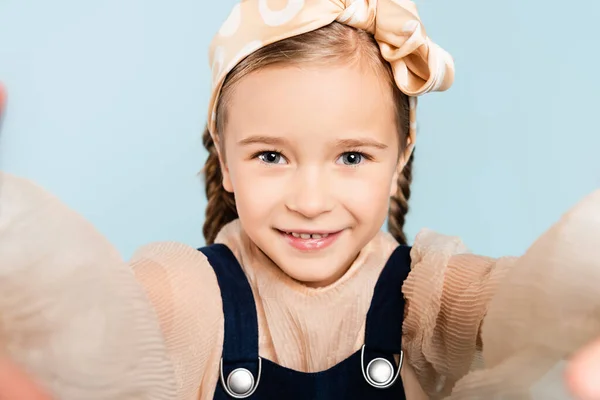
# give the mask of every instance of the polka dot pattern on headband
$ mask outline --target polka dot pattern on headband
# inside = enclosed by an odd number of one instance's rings
[[[454,64],[451,56],[428,37],[413,2],[409,0],[243,0],[234,6],[230,14],[211,43],[210,54],[210,63],[212,70],[212,94],[210,99],[208,125],[211,135],[215,133],[215,113],[222,85],[227,75],[241,60],[262,47],[275,42],[321,28],[335,21],[372,33],[378,42],[382,56],[391,66],[396,84],[402,92],[410,97],[410,123],[409,142],[414,146],[416,134],[416,97],[432,91],[444,91],[450,87],[454,79]]]

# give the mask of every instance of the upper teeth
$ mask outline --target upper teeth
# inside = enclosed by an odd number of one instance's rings
[[[290,232],[288,233],[297,238],[308,239],[318,239],[327,237],[330,234],[314,234],[300,233]]]

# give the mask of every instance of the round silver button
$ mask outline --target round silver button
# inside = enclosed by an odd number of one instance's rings
[[[244,395],[252,391],[254,384],[254,378],[251,372],[244,368],[238,368],[230,373],[227,380],[227,385],[230,391],[236,395]]]
[[[374,382],[379,385],[387,385],[393,378],[393,367],[391,363],[385,359],[381,358],[376,358],[369,363],[367,367],[367,373],[370,379]]]

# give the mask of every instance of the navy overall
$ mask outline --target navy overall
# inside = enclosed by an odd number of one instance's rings
[[[331,400],[336,399],[353,400],[405,400],[404,388],[399,374],[402,364],[401,337],[405,302],[401,291],[402,285],[410,270],[410,246],[400,246],[393,252],[382,271],[374,289],[374,293],[367,316],[364,346],[342,362],[324,371],[315,373],[305,373],[286,368],[259,356],[258,323],[255,303],[249,282],[237,260],[228,247],[222,244],[214,244],[201,249],[214,269],[221,291],[224,315],[224,339],[219,381],[216,388],[214,400],[243,399],[276,400]]]

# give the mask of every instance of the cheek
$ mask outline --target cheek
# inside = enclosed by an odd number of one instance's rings
[[[364,171],[358,172],[353,176],[346,179],[339,179],[337,184],[335,185],[336,195],[355,216],[355,217],[364,221],[374,218],[379,219],[382,215],[384,219],[388,209],[391,182],[394,174],[392,166],[376,165],[378,166],[367,167]]]
[[[251,165],[255,163],[233,162],[229,167],[230,176],[236,200],[236,204],[239,216],[241,220],[251,220],[255,219],[259,220],[266,216],[276,205],[281,203],[282,192],[276,178],[269,176],[265,176],[264,170],[264,166]]]

